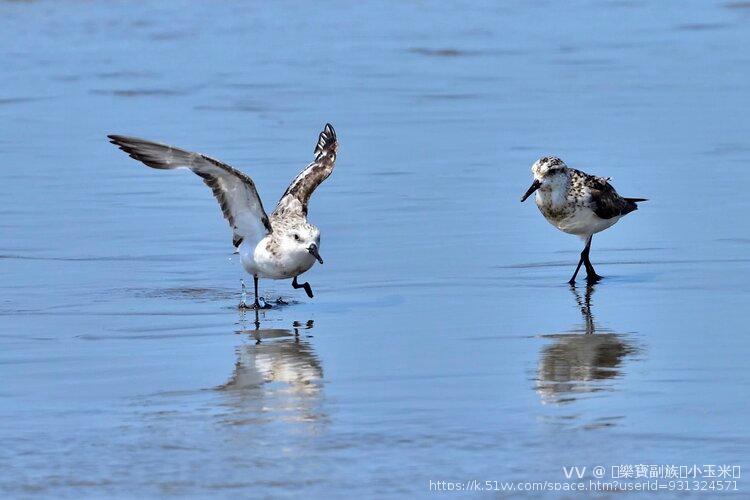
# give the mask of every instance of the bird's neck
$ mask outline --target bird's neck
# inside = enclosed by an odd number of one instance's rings
[[[570,184],[570,179],[568,175],[557,175],[543,184],[538,191],[538,196],[537,200],[545,204],[554,205],[560,205],[566,202]]]

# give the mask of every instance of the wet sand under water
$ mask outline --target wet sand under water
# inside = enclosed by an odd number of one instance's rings
[[[349,5],[247,6],[112,2],[87,4],[42,2],[0,2],[1,64],[10,70],[0,74],[0,159],[4,174],[0,213],[0,490],[7,497],[34,496],[430,496],[429,481],[564,481],[563,466],[746,464],[750,450],[746,314],[750,279],[744,186],[748,184],[747,93],[747,8],[692,2],[679,12],[662,3],[569,3],[540,8],[520,3],[494,7],[391,4],[355,8]],[[290,302],[258,313],[237,311],[242,273],[218,207],[198,178],[185,172],[157,172],[141,167],[106,142],[106,133],[133,134],[208,153],[250,174],[269,209],[311,155],[317,133],[327,120],[335,125],[342,145],[336,170],[310,201],[310,220],[321,228],[324,263],[305,275],[316,293],[312,300],[286,282],[261,281],[264,297]],[[544,154],[557,154],[571,166],[611,177],[620,194],[651,199],[593,241],[592,260],[605,279],[594,287],[567,287],[582,243],[549,227],[532,204],[517,202],[530,180],[529,166]]]

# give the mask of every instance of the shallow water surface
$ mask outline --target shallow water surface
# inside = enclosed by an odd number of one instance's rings
[[[4,173],[0,209],[0,489],[5,496],[127,497],[140,496],[344,497],[430,496],[429,481],[564,481],[563,467],[631,464],[747,466],[750,452],[747,308],[750,286],[750,237],[742,216],[750,207],[743,189],[748,183],[748,15],[741,3],[599,2],[463,4],[238,3],[233,2],[0,2],[0,161]],[[106,142],[108,132],[136,135],[203,151],[251,174],[269,211],[294,175],[310,160],[317,135],[327,120],[335,125],[341,144],[336,170],[311,198],[310,220],[321,228],[324,263],[305,275],[316,293],[312,300],[286,282],[261,281],[264,298],[289,302],[258,313],[237,311],[242,271],[231,251],[231,234],[207,188],[191,173],[145,169]],[[622,195],[651,199],[593,241],[592,260],[605,279],[594,287],[566,285],[583,244],[549,226],[532,203],[518,201],[530,182],[530,164],[547,153],[612,181]]]

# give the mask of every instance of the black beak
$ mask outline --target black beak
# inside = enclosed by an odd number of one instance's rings
[[[521,199],[521,202],[523,202],[541,186],[541,182],[537,180],[534,180],[533,182]]]
[[[317,245],[313,243],[308,248],[308,252],[314,256],[318,261],[321,264],[323,264],[323,260],[319,254]]]

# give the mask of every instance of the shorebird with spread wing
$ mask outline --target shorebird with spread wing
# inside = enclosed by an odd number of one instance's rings
[[[307,222],[308,203],[313,191],[333,172],[338,146],[335,130],[328,123],[320,134],[314,153],[314,160],[295,177],[281,198],[270,217],[266,214],[254,183],[250,177],[226,164],[204,155],[137,138],[117,135],[108,135],[110,141],[132,157],[155,169],[168,169],[187,168],[202,178],[205,184],[210,187],[233,231],[233,245],[239,253],[242,266],[254,279],[255,298],[253,308],[261,308],[258,298],[258,278],[281,279],[293,278],[292,285],[295,289],[303,287],[309,298],[314,297],[309,283],[298,284],[297,277],[310,269],[316,260],[322,264],[323,260],[319,254],[320,242],[320,230]],[[243,283],[243,300],[240,306],[245,308]]]

